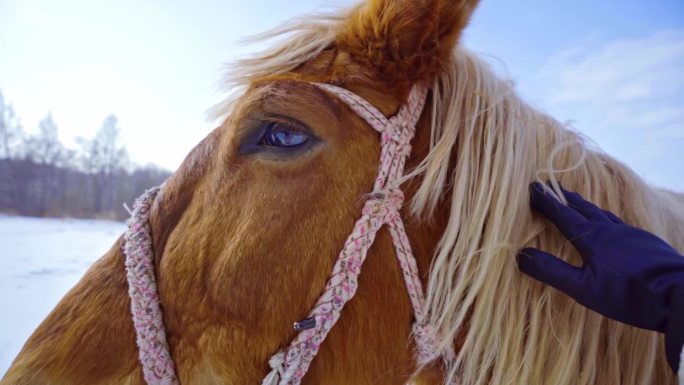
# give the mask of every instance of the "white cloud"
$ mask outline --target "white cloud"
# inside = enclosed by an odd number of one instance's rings
[[[603,104],[614,102],[627,102],[647,98],[672,96],[684,88],[684,72],[682,68],[684,61],[684,31],[669,31],[659,33],[647,38],[615,41],[600,47],[577,47],[559,54],[551,58],[542,72],[542,76],[553,76],[557,78],[561,88],[557,90],[552,100],[556,103],[569,102],[586,102]]]
[[[577,128],[588,136],[607,152],[624,161],[651,182],[684,191],[684,154],[681,150],[684,146],[684,30],[658,32],[648,37],[582,45],[560,52],[549,59],[537,75],[533,85],[537,99],[544,109],[561,120],[573,120]]]

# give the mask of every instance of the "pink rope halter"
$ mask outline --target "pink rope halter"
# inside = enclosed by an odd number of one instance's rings
[[[388,226],[416,319],[412,330],[417,349],[417,360],[420,365],[429,362],[441,355],[435,347],[434,335],[425,320],[425,301],[416,263],[399,212],[404,199],[400,186],[406,160],[411,150],[410,143],[415,133],[415,126],[424,107],[428,88],[424,83],[415,83],[406,102],[395,116],[388,119],[367,101],[345,89],[328,84],[314,83],[317,87],[336,96],[381,134],[381,146],[380,165],[373,189],[363,207],[362,216],[358,219],[337,260],[323,292],[306,318],[294,324],[299,333],[287,348],[276,353],[268,362],[272,369],[263,381],[262,385],[299,385],[322,343],[339,318],[344,305],[355,296],[362,265],[379,229],[384,225]],[[126,264],[133,319],[136,331],[141,363],[147,384],[178,384],[166,339],[154,276],[150,234],[148,224],[149,208],[158,190],[154,189],[145,193],[136,201],[125,239]]]
[[[147,191],[135,201],[131,217],[127,222],[128,228],[124,235],[125,242],[123,249],[131,302],[131,312],[136,333],[137,344],[139,349],[139,359],[147,385],[175,385],[179,384],[175,374],[174,364],[167,344],[154,270],[154,259],[151,234],[148,222],[150,208],[161,187],[156,187]]]

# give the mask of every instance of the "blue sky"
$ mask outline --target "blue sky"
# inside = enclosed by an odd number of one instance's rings
[[[46,113],[51,110],[65,142],[71,143],[76,136],[91,136],[110,112],[119,116],[125,141],[135,162],[153,162],[175,169],[192,146],[208,133],[214,124],[206,121],[204,112],[222,97],[218,90],[223,64],[243,55],[250,49],[236,43],[241,39],[275,26],[289,18],[325,8],[354,3],[350,1],[301,0],[294,2],[254,0],[248,2],[163,0],[100,2],[81,0],[0,0],[0,88],[14,105],[26,129],[32,132]],[[684,1],[678,0],[605,0],[599,1],[483,0],[464,36],[464,45],[488,58],[502,75],[515,79],[521,94],[535,106],[572,125],[610,154],[627,163],[651,183],[684,191]]]

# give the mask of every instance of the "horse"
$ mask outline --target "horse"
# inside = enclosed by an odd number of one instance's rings
[[[454,351],[428,363],[417,363],[411,327],[414,316],[388,228],[381,228],[363,266],[355,297],[348,303],[301,382],[305,384],[624,384],[675,384],[675,377],[665,360],[662,336],[612,321],[581,306],[555,290],[526,277],[517,270],[516,255],[524,245],[545,249],[574,264],[582,263],[578,254],[558,230],[529,209],[528,186],[532,181],[545,182],[564,203],[560,187],[576,191],[630,223],[659,235],[680,251],[684,250],[684,196],[648,185],[628,167],[594,147],[578,132],[534,108],[518,96],[511,82],[498,76],[487,63],[458,43],[479,0],[369,0],[342,12],[299,19],[259,37],[278,40],[264,51],[234,64],[225,83],[235,93],[214,111],[222,122],[190,152],[178,170],[167,180],[149,208],[155,274],[169,349],[180,384],[258,384],[269,371],[269,358],[297,334],[291,325],[305,317],[323,290],[338,253],[358,217],[376,176],[380,149],[378,134],[347,105],[311,83],[334,84],[362,97],[387,117],[395,115],[414,85],[422,81],[430,86],[426,106],[420,117],[401,184],[407,203],[400,210],[425,294],[425,321],[433,328],[438,351]],[[95,263],[31,335],[0,384],[145,384],[136,344],[121,238]]]

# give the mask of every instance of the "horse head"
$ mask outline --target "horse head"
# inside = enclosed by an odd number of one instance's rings
[[[587,310],[554,291],[518,274],[514,257],[523,245],[541,246],[572,262],[580,260],[560,234],[529,211],[527,185],[534,180],[549,181],[557,194],[559,181],[630,221],[677,243],[673,229],[684,225],[684,217],[674,195],[649,187],[627,168],[603,153],[588,149],[580,135],[528,105],[478,57],[459,46],[459,38],[479,0],[370,0],[340,15],[312,17],[281,28],[266,37],[283,37],[283,41],[264,53],[237,63],[228,81],[236,95],[217,110],[223,122],[198,145],[164,185],[151,206],[149,219],[158,292],[171,357],[181,384],[259,384],[269,371],[269,359],[298,335],[292,324],[305,318],[325,288],[336,259],[373,188],[381,152],[380,135],[345,101],[315,84],[331,84],[359,95],[388,119],[398,113],[416,84],[429,84],[430,92],[418,122],[401,186],[407,203],[400,210],[425,294],[425,322],[433,328],[438,360],[417,363],[411,327],[416,318],[388,226],[381,228],[367,254],[356,293],[322,344],[302,382],[306,384],[401,384],[408,383],[519,384],[672,383],[658,335],[617,324]],[[30,338],[1,384],[60,383],[144,384],[136,346],[120,240],[78,283]]]

